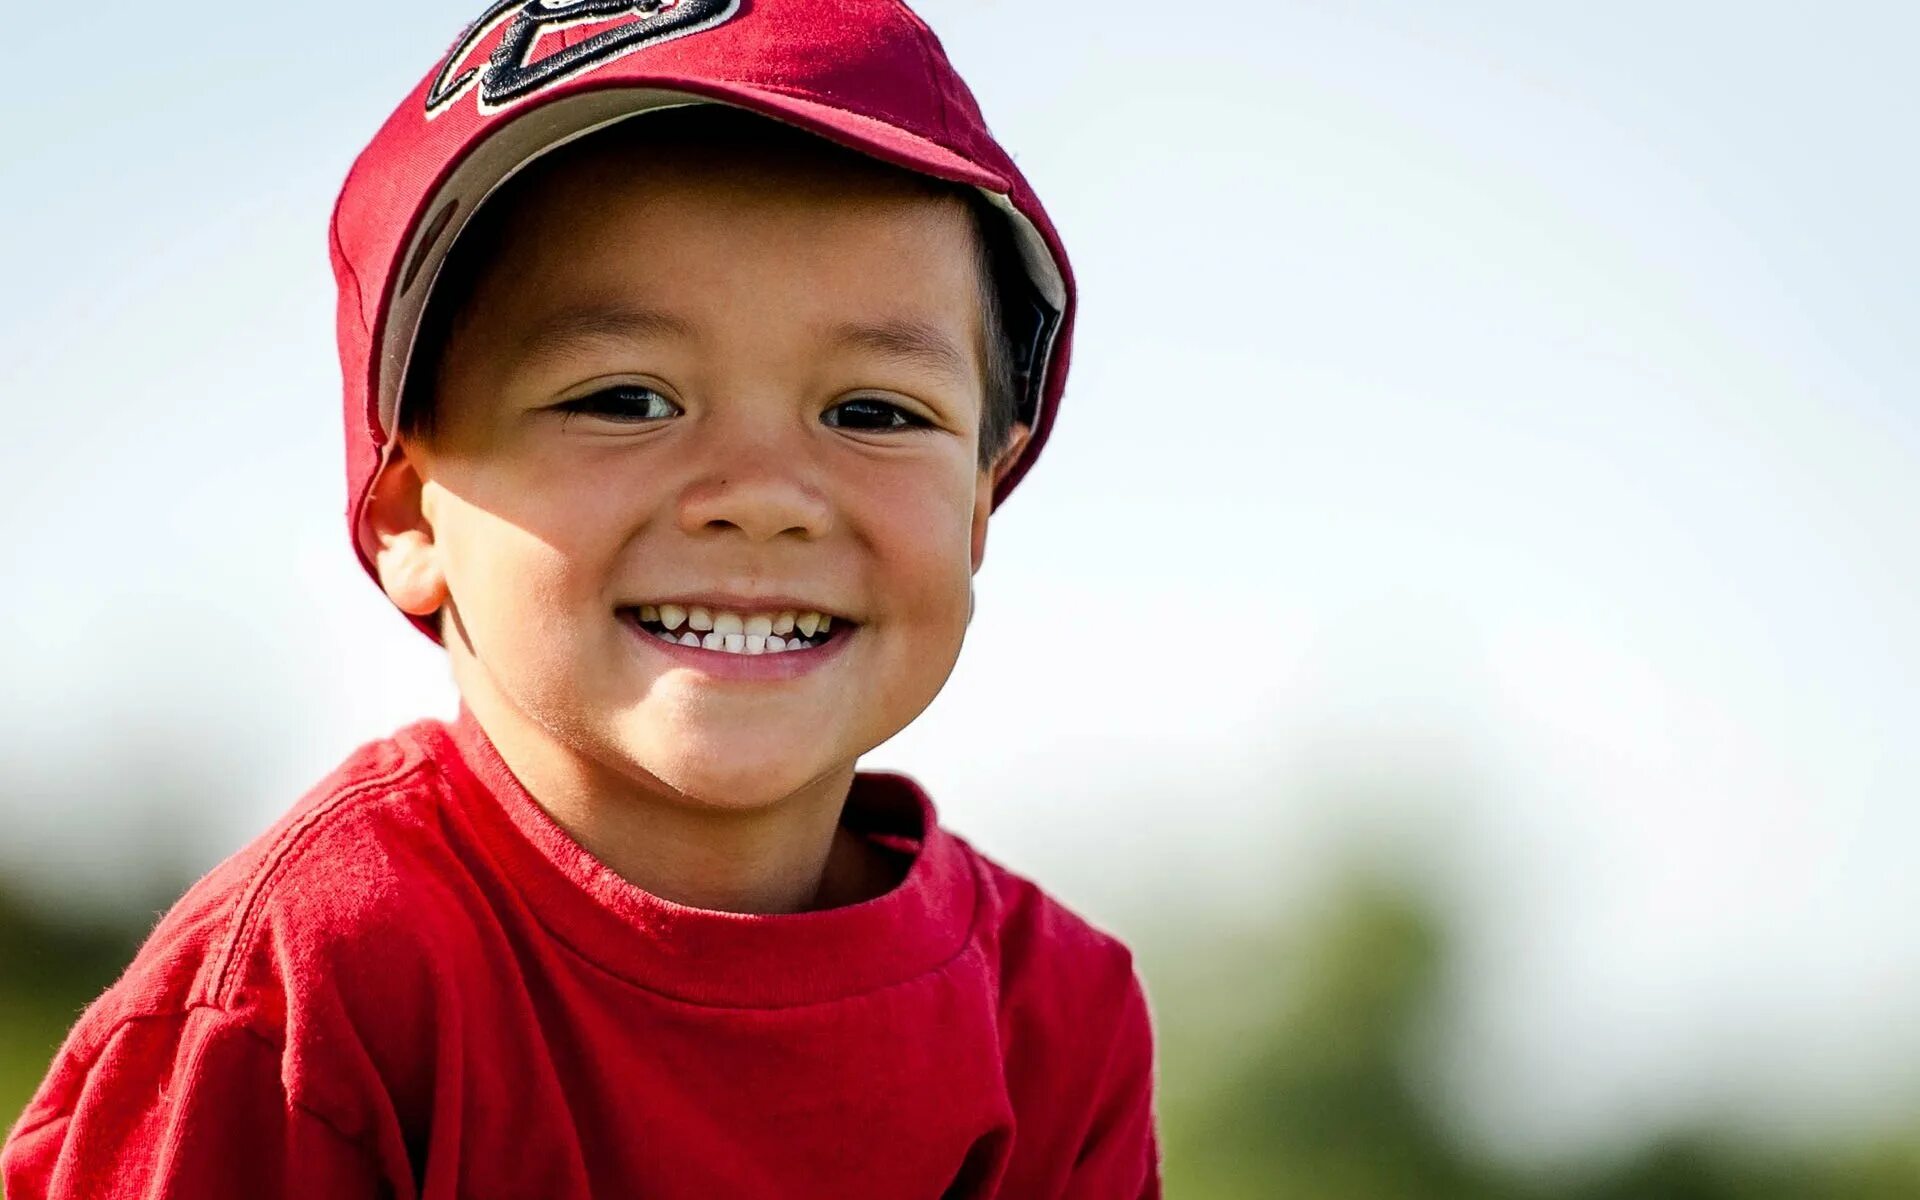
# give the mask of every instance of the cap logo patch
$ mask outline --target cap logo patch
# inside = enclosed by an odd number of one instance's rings
[[[459,38],[426,95],[426,115],[431,120],[476,84],[479,112],[493,113],[640,48],[713,28],[737,15],[741,0],[497,0]],[[543,36],[572,26],[614,22],[623,17],[632,17],[571,45],[532,58]],[[484,65],[458,71],[481,43],[504,23],[508,28]]]

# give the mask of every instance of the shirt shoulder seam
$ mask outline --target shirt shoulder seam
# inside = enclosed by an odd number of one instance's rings
[[[371,1157],[376,1157],[372,1148],[366,1144],[363,1136],[350,1133],[344,1129],[332,1118],[302,1099],[289,1093],[286,1098],[290,1108],[297,1110],[326,1128],[337,1137]],[[276,1055],[284,1054],[284,1045],[244,1020],[236,1020],[235,1028],[265,1046]],[[189,1007],[213,1007],[224,1015],[235,1016],[231,1011],[207,1005]]]
[[[245,956],[267,909],[266,901],[282,872],[315,840],[313,836],[334,814],[422,769],[422,761],[404,756],[400,762],[367,779],[356,781],[316,804],[313,809],[283,831],[262,859],[238,901],[226,939],[215,956],[213,967],[199,1004],[230,1012],[229,990],[238,986],[234,964]]]
[[[124,1015],[107,1030],[94,1051],[78,1066],[82,1072],[90,1074],[97,1066],[114,1040],[135,1023],[160,1020],[189,1021],[196,1012],[205,1010],[226,1021],[230,1027],[259,1043],[276,1055],[284,1053],[284,1046],[236,1012],[209,1001],[192,1001],[178,1007]],[[328,1128],[330,1132],[369,1154],[373,1153],[363,1139],[344,1130],[331,1118],[302,1099],[288,1094],[288,1104]],[[23,1123],[11,1132],[9,1140],[23,1138],[72,1120],[75,1114],[72,1105],[68,1104],[36,1120]]]

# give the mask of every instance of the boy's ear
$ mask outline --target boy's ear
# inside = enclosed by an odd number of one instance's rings
[[[367,521],[379,544],[374,561],[382,588],[397,607],[411,615],[429,615],[440,609],[447,599],[448,591],[431,525],[423,504],[423,478],[403,443],[395,444],[391,457],[374,482],[366,509]]]
[[[985,485],[978,490],[972,524],[971,553],[972,569],[976,574],[983,562],[988,519],[991,509],[993,492],[1024,449],[1031,435],[1031,426],[1017,422],[1012,426],[1008,440],[989,470],[982,470]]]

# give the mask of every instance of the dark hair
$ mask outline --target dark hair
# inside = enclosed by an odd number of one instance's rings
[[[507,222],[533,183],[560,156],[617,135],[629,141],[625,149],[643,155],[677,147],[722,148],[749,157],[780,154],[824,159],[857,169],[894,173],[912,180],[930,195],[958,197],[967,207],[974,229],[979,299],[985,345],[983,405],[977,461],[988,468],[1005,447],[1019,416],[1019,380],[1014,336],[1008,325],[1008,314],[1021,311],[1027,278],[1007,217],[974,188],[896,168],[768,118],[719,104],[699,104],[636,117],[578,139],[513,176],[484,201],[455,241],[431,289],[412,350],[399,401],[398,430],[408,440],[430,440],[437,424],[439,369],[452,328],[503,244]]]

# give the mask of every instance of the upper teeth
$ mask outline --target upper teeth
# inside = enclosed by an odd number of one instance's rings
[[[668,631],[678,630],[684,623],[690,632],[675,638],[666,634],[657,635],[665,640],[735,653],[756,654],[810,648],[801,637],[787,638],[796,628],[804,638],[830,629],[831,616],[814,611],[745,614],[711,610],[703,606],[640,605],[639,614],[643,621],[660,623]]]

